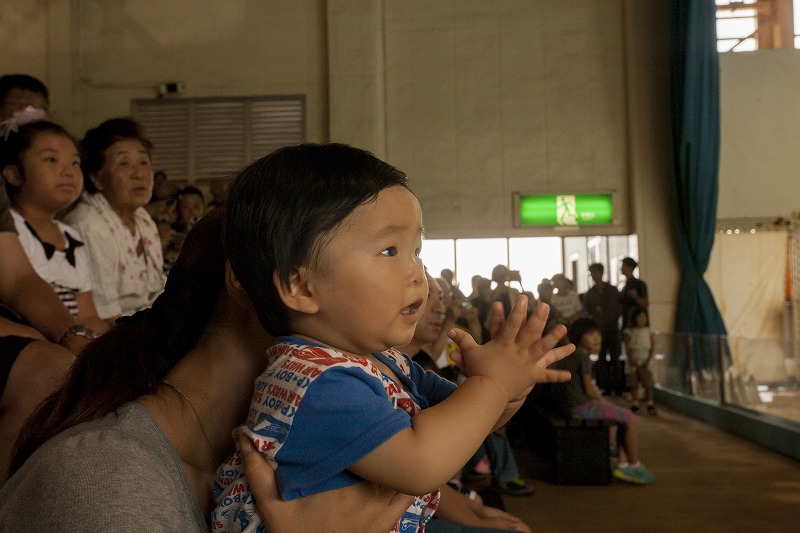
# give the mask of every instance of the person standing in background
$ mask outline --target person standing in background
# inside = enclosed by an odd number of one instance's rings
[[[623,319],[622,329],[630,326],[629,321],[631,309],[638,307],[648,312],[649,303],[648,290],[646,283],[634,276],[634,272],[639,264],[631,257],[625,257],[621,262],[621,274],[627,279],[621,293],[621,311]]]
[[[623,365],[620,360],[621,348],[619,329],[620,305],[620,296],[617,288],[603,280],[604,266],[598,262],[587,267],[594,284],[584,296],[584,305],[588,315],[598,323],[602,338],[602,342],[598,360],[594,366],[596,383],[605,394],[617,393],[622,394],[625,388],[625,377]]]
[[[562,273],[557,273],[551,277],[551,281],[557,292],[551,296],[551,302],[552,306],[556,311],[556,321],[563,324],[568,325],[581,316],[583,312],[583,305],[577,293],[574,289],[574,283]]]

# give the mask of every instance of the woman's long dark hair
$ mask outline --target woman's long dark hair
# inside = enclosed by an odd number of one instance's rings
[[[51,437],[75,425],[102,417],[114,411],[124,404],[152,391],[168,373],[198,341],[217,307],[218,298],[224,286],[225,257],[221,236],[225,209],[219,208],[200,219],[188,235],[178,258],[169,275],[164,292],[156,299],[151,308],[117,320],[117,324],[109,331],[89,344],[77,358],[62,387],[45,400],[28,420],[20,433],[10,465],[9,476],[13,474],[38,447]]]
[[[355,208],[376,198],[379,192],[391,186],[409,187],[405,174],[366,151],[342,144],[313,144],[309,143],[279,149],[248,166],[231,184],[228,195],[228,206],[224,237],[226,251],[234,272],[253,302],[261,325],[273,336],[290,334],[287,310],[280,299],[272,277],[276,271],[280,281],[288,285],[291,274],[299,268],[311,264],[328,237]]]

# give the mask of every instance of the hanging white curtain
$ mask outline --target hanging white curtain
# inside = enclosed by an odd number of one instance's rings
[[[786,344],[784,334],[785,326],[786,270],[789,236],[789,232],[781,229],[751,233],[748,227],[737,234],[717,233],[706,278],[716,299],[727,328],[735,367],[739,375],[746,380],[752,376],[759,383],[777,382],[786,378]]]

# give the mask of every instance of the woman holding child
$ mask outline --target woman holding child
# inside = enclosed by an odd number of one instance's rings
[[[287,250],[256,249],[247,266],[230,267],[221,246],[220,209],[203,218],[190,234],[164,291],[151,308],[126,319],[88,347],[73,369],[64,388],[48,400],[29,423],[11,467],[16,473],[0,491],[0,529],[81,531],[86,528],[142,529],[208,531],[212,482],[223,459],[235,450],[230,432],[246,419],[253,381],[265,368],[264,350],[271,340],[261,326],[267,323],[271,332],[294,333],[292,322],[317,305],[328,310],[338,299],[315,292],[320,301],[288,305],[293,292],[301,301],[311,279],[321,287],[340,266],[322,253],[328,245],[334,255],[345,249],[327,239],[358,237],[342,220],[342,212],[374,209],[377,193],[340,206],[320,227],[331,234],[318,241],[315,234],[291,235],[306,240],[308,256],[289,254],[290,270],[283,272],[270,265],[270,256]],[[565,373],[546,370],[545,366],[570,352],[571,348],[552,349],[564,328],[540,338],[544,321],[538,315],[523,328],[524,305],[518,303],[519,310],[505,325],[499,339],[480,348],[462,334],[456,334],[474,383],[439,400],[466,425],[484,434],[516,408],[535,381],[567,379]],[[394,491],[436,487],[437,479],[396,479],[393,471],[379,474],[387,483],[362,483],[348,471],[334,474],[334,485],[285,502],[262,490],[271,478],[260,476],[248,487],[257,497],[258,514],[270,531],[333,531],[388,531],[411,501]],[[274,173],[289,180],[312,172],[322,181],[338,173],[358,181],[352,158],[361,159],[360,171],[370,172],[383,163],[373,158],[364,167],[364,153],[348,147],[304,147],[285,150],[267,164],[262,160],[251,165],[237,181],[255,179],[259,173]],[[409,274],[409,290],[386,329],[367,328],[348,352],[398,345],[412,329],[425,296],[424,277]],[[410,372],[424,381],[419,390],[445,390],[412,367],[398,351],[389,358],[376,356],[377,388],[368,378],[358,377],[377,394],[393,380],[404,390],[417,386],[401,375]],[[239,249],[253,229],[253,215],[241,209],[228,215],[225,231],[226,250]],[[417,226],[399,229],[392,224],[383,235],[400,232],[402,244],[387,244],[377,261],[412,263],[407,257],[408,236],[419,232]],[[358,443],[363,451],[352,472],[369,479],[377,466],[364,443]],[[247,439],[240,439],[243,462],[263,470],[266,466]],[[401,432],[410,426],[408,413],[393,415],[392,431]],[[287,234],[291,228],[259,223],[256,232]],[[476,391],[482,391],[483,412],[469,412]],[[396,199],[412,204],[416,201],[401,184]],[[447,465],[435,467],[433,478],[456,471]],[[281,309],[274,309],[274,293],[283,290]],[[296,439],[297,453],[316,444]],[[402,394],[396,397],[399,408],[412,409]],[[266,190],[251,205],[272,201]],[[479,444],[485,435],[461,436]],[[390,303],[402,292],[389,287]],[[468,445],[458,445],[459,454],[468,457]],[[526,372],[514,372],[510,360]],[[319,330],[326,337],[338,329]],[[283,490],[287,479],[277,472]],[[259,285],[260,276],[270,287]]]

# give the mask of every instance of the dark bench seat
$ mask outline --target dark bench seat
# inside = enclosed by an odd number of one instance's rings
[[[539,411],[539,415],[529,422],[536,425],[535,432],[538,436],[536,446],[544,451],[553,466],[553,479],[556,484],[579,485],[596,485],[611,483],[610,454],[610,427],[616,423],[603,420],[584,420],[570,419],[549,412]]]

